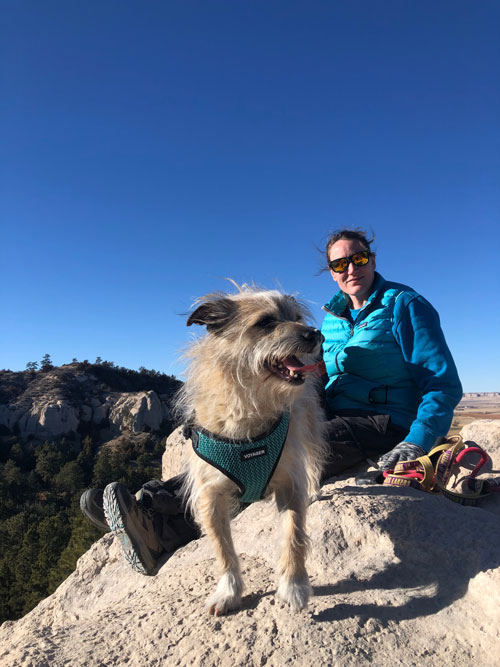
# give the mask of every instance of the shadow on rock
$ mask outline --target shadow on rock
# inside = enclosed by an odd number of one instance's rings
[[[333,585],[314,587],[315,596],[344,595],[367,590],[373,600],[373,591],[380,591],[380,603],[353,604],[343,603],[322,611],[312,617],[318,621],[331,621],[357,616],[367,616],[383,622],[408,619],[434,614],[466,595],[470,582],[478,573],[496,569],[500,563],[500,552],[497,545],[500,532],[500,518],[477,507],[464,507],[439,496],[435,496],[411,489],[396,489],[384,487],[358,487],[346,486],[336,494],[335,498],[347,507],[356,505],[357,520],[365,522],[365,535],[371,534],[372,547],[384,534],[391,540],[394,552],[392,560],[371,576],[357,578],[355,562],[350,576]],[[360,564],[363,559],[363,543],[358,549]],[[377,516],[373,520],[370,508]]]

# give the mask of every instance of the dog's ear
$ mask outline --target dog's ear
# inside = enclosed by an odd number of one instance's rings
[[[219,333],[227,327],[236,315],[238,308],[237,304],[233,300],[226,298],[221,298],[201,304],[189,317],[187,321],[187,326],[194,324],[205,325],[208,332],[216,334]]]

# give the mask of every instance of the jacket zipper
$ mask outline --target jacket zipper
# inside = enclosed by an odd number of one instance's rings
[[[333,316],[344,321],[348,322],[349,326],[349,338],[353,336],[354,329],[354,325],[352,321],[345,317],[335,314],[330,311],[324,306],[321,306],[323,310]],[[338,352],[335,357],[335,363],[337,370],[341,375],[342,371],[339,366],[338,361]]]

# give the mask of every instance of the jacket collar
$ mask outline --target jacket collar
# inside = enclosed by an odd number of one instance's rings
[[[340,290],[328,303],[323,306],[323,309],[337,316],[342,316],[347,308],[351,308],[352,304],[350,297]],[[378,272],[374,272],[374,280],[371,293],[365,305],[365,307],[374,300],[386,281]]]

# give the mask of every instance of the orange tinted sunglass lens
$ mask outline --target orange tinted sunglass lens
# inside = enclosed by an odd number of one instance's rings
[[[348,264],[347,259],[343,258],[340,259],[332,261],[332,269],[336,272],[342,272],[346,270]]]
[[[353,263],[357,266],[362,266],[368,263],[368,257],[363,253],[359,253],[354,255],[353,254],[352,259]]]

